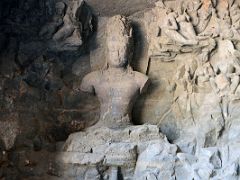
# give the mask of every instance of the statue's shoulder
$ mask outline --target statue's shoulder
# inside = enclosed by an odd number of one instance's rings
[[[142,73],[137,71],[133,71],[134,77],[135,79],[141,81],[142,80],[143,81],[147,81],[148,80],[148,76],[146,76],[146,75]]]
[[[133,71],[135,82],[137,82],[138,85],[140,89],[140,93],[141,93],[145,92],[148,86],[149,86],[149,81],[150,83],[148,76],[145,75],[145,74],[135,71]]]
[[[85,92],[92,92],[90,93],[94,92],[94,88],[97,87],[100,82],[100,71],[94,71],[92,72],[91,72],[84,76],[84,78],[82,80],[81,84],[80,89]]]
[[[86,84],[93,85],[99,82],[100,80],[100,76],[101,72],[99,71],[95,71],[91,72],[87,74],[83,77],[82,84]]]
[[[95,80],[98,79],[101,73],[100,71],[93,71],[89,73],[84,76],[84,79],[93,80],[91,79]]]

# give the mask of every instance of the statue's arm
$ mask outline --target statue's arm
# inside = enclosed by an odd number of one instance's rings
[[[95,73],[90,73],[88,74],[83,78],[80,86],[80,90],[84,92],[92,93],[96,93],[95,92],[94,86],[96,85],[96,81],[95,83],[97,77],[94,76],[96,76]]]
[[[150,81],[148,77],[146,78],[148,79],[144,79],[143,86],[140,87],[140,93],[142,93],[146,92],[148,87],[150,83]]]
[[[170,17],[168,21],[168,28],[171,30],[178,30],[178,25],[176,19],[174,17]]]
[[[144,74],[138,72],[137,71],[135,75],[136,79],[136,80],[139,86],[140,90],[140,94],[146,92],[147,89],[150,83],[150,81],[148,77]]]

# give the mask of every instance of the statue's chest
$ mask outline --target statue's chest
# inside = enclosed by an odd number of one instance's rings
[[[137,93],[139,89],[137,83],[132,79],[123,78],[121,79],[116,78],[115,80],[114,78],[110,80],[103,81],[99,84],[97,89],[96,90],[96,94],[101,98],[108,98],[114,100],[129,100]]]

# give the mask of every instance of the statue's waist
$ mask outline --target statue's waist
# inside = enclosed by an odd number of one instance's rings
[[[132,110],[127,107],[119,106],[103,106],[105,107],[101,107],[101,111],[102,113],[100,114],[110,114],[110,115],[118,117],[118,116],[122,116],[128,114],[129,110],[130,111]]]

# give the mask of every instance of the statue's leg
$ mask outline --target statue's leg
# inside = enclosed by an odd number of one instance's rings
[[[118,180],[118,167],[111,167],[111,172],[109,180]]]
[[[65,26],[58,31],[54,34],[53,38],[55,41],[59,41],[64,40],[70,36],[71,36],[74,31],[74,27],[71,25],[67,25]]]
[[[210,82],[210,84],[212,88],[216,95],[218,94],[219,90],[215,82],[215,80],[212,76],[209,80]]]
[[[180,24],[180,32],[185,38],[191,40],[189,39],[196,40],[197,38],[196,33],[191,23],[187,22],[183,22],[181,23]]]
[[[181,44],[186,45],[195,45],[199,42],[196,40],[188,40],[186,39],[180,34],[176,31],[167,29],[164,31],[167,36],[171,39]]]
[[[231,93],[234,94],[235,93],[237,88],[239,84],[240,79],[238,75],[234,76],[231,80],[231,86],[230,84]]]
[[[223,96],[222,99],[222,111],[224,118],[227,118],[228,116],[228,98],[225,96]]]
[[[217,137],[219,137],[220,136],[223,129],[225,125],[225,121],[223,117],[220,113],[215,113],[217,114],[212,114],[213,121],[215,121],[216,133]]]
[[[66,43],[68,43],[74,46],[78,46],[82,45],[83,42],[82,41],[80,33],[76,28],[70,37],[66,39]]]

